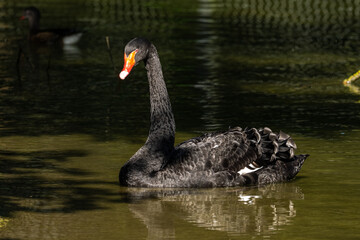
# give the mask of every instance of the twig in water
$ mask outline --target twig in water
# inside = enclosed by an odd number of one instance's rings
[[[19,49],[17,57],[16,66],[16,70],[18,78],[18,88],[21,93],[22,90],[22,81],[21,77],[20,64],[21,57],[23,50],[22,52],[22,48],[19,44]]]
[[[109,39],[109,36],[107,36],[105,37],[108,51],[111,62],[116,76],[117,76],[117,72],[113,59],[112,55],[111,50]]]
[[[52,89],[51,87],[50,76],[49,72],[51,59],[51,52],[48,59],[48,61],[46,71],[47,79],[48,86],[49,88],[50,93]]]

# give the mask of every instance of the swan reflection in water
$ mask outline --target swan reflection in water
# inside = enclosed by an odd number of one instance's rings
[[[172,189],[128,189],[126,194],[130,203],[129,208],[132,213],[145,224],[148,230],[148,235],[147,239],[164,239],[175,238],[180,229],[177,229],[184,220],[189,223],[205,229],[225,232],[230,235],[264,235],[273,234],[281,228],[292,223],[294,217],[296,217],[296,209],[294,201],[304,199],[304,195],[299,187],[290,182],[286,184],[274,184],[261,187],[230,189],[188,189],[184,190]]]

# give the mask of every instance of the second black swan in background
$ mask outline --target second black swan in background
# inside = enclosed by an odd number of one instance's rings
[[[52,43],[59,42],[63,44],[74,44],[78,42],[82,36],[82,32],[72,29],[63,29],[65,28],[57,29],[39,29],[41,15],[39,10],[35,7],[31,6],[24,9],[24,13],[19,19],[22,20],[28,19],[29,23],[29,37],[28,35],[29,40],[34,42],[41,43]]]
[[[288,135],[282,132],[276,134],[268,128],[258,129],[253,128],[244,130],[238,127],[222,132],[208,133],[184,142],[174,147],[175,131],[175,122],[165,82],[163,76],[160,60],[155,46],[145,38],[135,38],[126,45],[124,56],[124,67],[119,76],[123,80],[129,74],[133,66],[144,60],[149,84],[151,112],[151,123],[148,137],[145,143],[125,164],[120,170],[119,179],[121,185],[136,187],[220,187],[254,185],[259,185],[287,181],[293,179],[300,169],[308,155],[294,155],[295,143]]]

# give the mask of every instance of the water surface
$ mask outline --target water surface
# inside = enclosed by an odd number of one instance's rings
[[[356,239],[360,237],[358,206],[359,198],[360,117],[359,86],[356,82],[348,88],[342,86],[342,80],[358,70],[360,64],[359,1],[267,1],[263,0],[231,1],[81,1],[21,1],[1,0],[0,17],[0,239]],[[283,130],[292,136],[299,148],[297,152],[311,154],[297,178],[291,182],[260,187],[215,189],[130,189],[119,187],[117,178],[120,167],[145,141],[149,125],[149,105],[146,73],[142,64],[136,67],[126,81],[119,81],[112,65],[105,41],[105,35],[109,37],[116,70],[120,70],[123,60],[123,46],[133,37],[144,36],[152,40],[158,48],[177,124],[176,143],[206,132],[226,129],[230,126],[253,127],[269,127],[275,131]],[[87,30],[79,44],[71,47],[51,46],[34,47],[25,41],[27,28],[26,23],[17,21],[24,7],[35,4],[42,12],[42,27],[70,27]]]

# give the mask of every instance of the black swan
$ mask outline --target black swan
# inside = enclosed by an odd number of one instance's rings
[[[82,32],[76,30],[70,29],[48,29],[40,30],[39,27],[41,15],[39,10],[35,7],[28,7],[24,9],[24,13],[20,18],[21,20],[28,19],[29,25],[29,37],[28,35],[29,40],[40,43],[51,43],[60,42],[64,44],[74,44],[78,42],[82,36]]]
[[[154,45],[146,39],[136,37],[125,46],[124,61],[124,67],[118,77],[125,79],[134,65],[144,60],[149,84],[151,112],[151,124],[148,137],[145,143],[122,167],[119,174],[120,185],[134,187],[225,187],[234,186],[257,185],[287,181],[293,179],[300,169],[308,155],[294,155],[295,143],[288,135],[282,132],[276,134],[268,128],[258,129],[253,128],[243,130],[237,127],[222,132],[208,133],[184,142],[174,147],[175,131],[175,122],[158,54]]]

